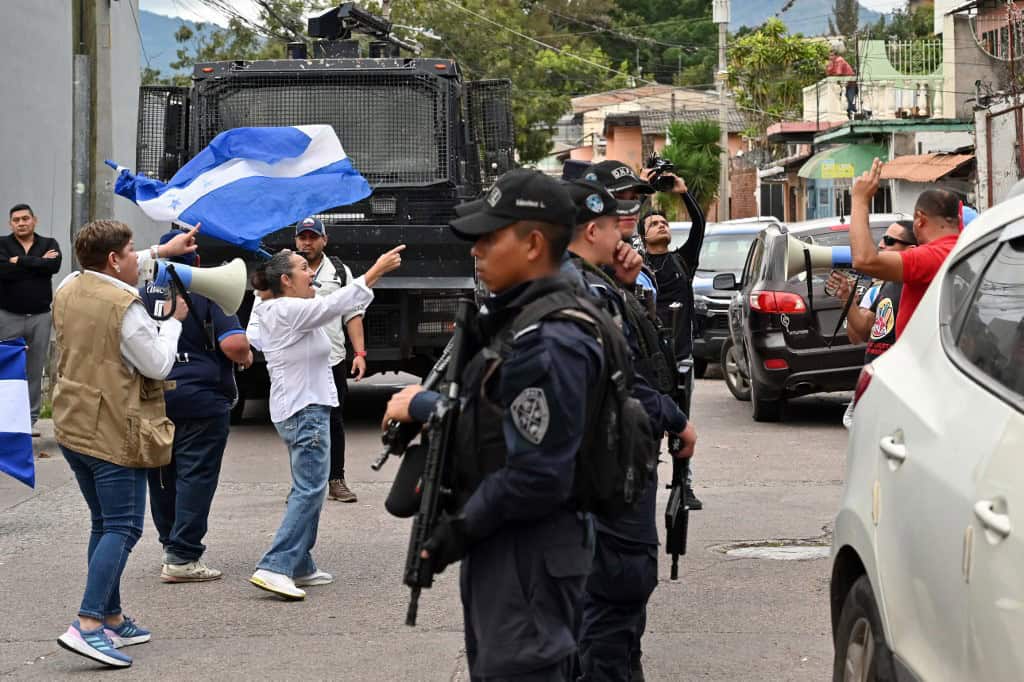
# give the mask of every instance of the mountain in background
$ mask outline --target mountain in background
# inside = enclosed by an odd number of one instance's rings
[[[791,33],[802,33],[809,36],[828,34],[828,21],[832,16],[833,0],[795,0],[791,8],[779,17],[786,25]],[[755,28],[777,13],[786,4],[787,0],[735,0],[731,3],[730,30],[735,31],[745,26]],[[861,26],[876,23],[881,14],[861,5],[859,15]]]
[[[176,74],[169,64],[177,60],[176,50],[180,47],[173,36],[183,24],[195,30],[197,23],[178,17],[169,17],[144,10],[139,13],[140,27],[145,55],[141,57],[141,63],[145,68],[148,55],[150,68],[158,69],[164,78]],[[828,32],[828,20],[832,14],[833,0],[795,0],[792,7],[780,17],[792,33],[802,33],[806,35],[821,35]],[[731,30],[735,31],[744,26],[756,27],[775,14],[786,4],[787,0],[733,0],[731,10]],[[875,23],[881,15],[862,6],[860,13],[861,24]]]
[[[177,73],[169,65],[177,60],[176,50],[179,46],[175,39],[175,34],[182,25],[186,25],[195,32],[197,23],[177,17],[168,17],[141,9],[139,13],[139,20],[144,54],[139,56],[142,67],[147,67],[146,57],[149,57],[149,66],[154,69],[158,69],[163,77],[168,77]]]

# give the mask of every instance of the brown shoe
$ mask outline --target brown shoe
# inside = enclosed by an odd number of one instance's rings
[[[350,503],[357,502],[357,497],[348,487],[344,479],[333,479],[329,481],[329,499]]]

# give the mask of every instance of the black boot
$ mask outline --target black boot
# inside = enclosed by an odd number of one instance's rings
[[[685,487],[685,502],[691,511],[698,511],[703,509],[703,505],[700,499],[696,497],[692,488],[688,482]]]

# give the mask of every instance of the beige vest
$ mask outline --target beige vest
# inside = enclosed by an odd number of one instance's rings
[[[120,351],[122,321],[130,305],[138,299],[138,295],[92,275],[82,274],[58,290],[53,302],[53,315],[59,358],[53,402],[53,412],[56,440],[66,448],[122,466],[136,468],[150,468],[166,465],[170,461],[174,430],[173,423],[166,417],[163,394],[164,382],[147,378],[125,364]]]

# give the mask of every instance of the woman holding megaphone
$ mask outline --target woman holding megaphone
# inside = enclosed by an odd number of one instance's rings
[[[250,581],[256,586],[293,601],[305,598],[303,587],[333,583],[331,574],[318,569],[310,553],[316,541],[319,518],[328,483],[330,458],[330,408],[338,405],[337,391],[329,364],[330,341],[322,325],[347,313],[364,308],[374,299],[371,288],[383,275],[400,267],[403,244],[383,254],[363,276],[328,296],[314,297],[313,273],[304,257],[287,249],[260,265],[250,280],[262,301],[252,312],[246,333],[252,345],[264,353],[270,378],[270,413],[273,424],[288,447],[293,481],[284,516],[270,548],[260,560]]]
[[[134,252],[131,228],[118,221],[100,220],[85,225],[75,236],[74,249],[82,271],[72,273],[59,285],[52,306],[59,360],[55,377],[53,416],[56,438],[89,507],[91,520],[86,587],[78,612],[78,618],[58,640],[61,647],[111,667],[129,667],[133,659],[115,648],[150,641],[151,634],[123,614],[118,586],[129,554],[141,535],[145,510],[147,469],[162,466],[170,460],[174,426],[165,416],[163,380],[173,368],[181,324],[188,309],[180,299],[173,319],[159,325],[149,317],[136,289],[141,261],[195,251],[194,229],[145,252]]]

